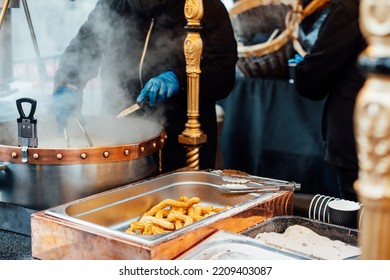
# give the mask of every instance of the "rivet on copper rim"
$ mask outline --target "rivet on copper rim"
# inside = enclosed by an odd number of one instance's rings
[[[103,152],[103,156],[106,158],[107,158],[111,155],[110,154],[108,151],[104,151],[106,152]]]
[[[160,139],[161,143],[164,143],[166,141],[164,140],[166,139],[162,138]]]
[[[145,148],[143,147],[140,148],[142,153],[143,152],[145,151]]]
[[[87,158],[87,154],[86,153],[82,153],[81,155],[80,153],[80,158],[85,159]]]
[[[56,158],[59,160],[61,160],[63,157],[63,155],[61,154],[57,154]]]
[[[127,157],[130,153],[130,150],[128,149],[127,148],[124,152],[124,153]]]
[[[11,155],[12,158],[17,158],[17,156],[18,156],[16,152],[12,152]]]
[[[153,142],[152,144],[153,148],[156,148],[157,145],[156,142]]]
[[[33,154],[33,158],[37,160],[38,158],[39,160],[39,154],[35,153]]]

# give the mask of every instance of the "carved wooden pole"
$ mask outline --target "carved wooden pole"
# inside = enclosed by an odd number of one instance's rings
[[[184,12],[187,20],[186,31],[187,29],[187,36],[184,42],[184,50],[186,61],[187,83],[187,88],[188,94],[187,99],[187,114],[188,120],[182,133],[179,137],[179,142],[183,144],[187,150],[187,167],[194,169],[199,169],[199,156],[200,146],[207,141],[207,135],[202,132],[200,122],[198,121],[199,113],[199,101],[200,67],[200,61],[203,48],[203,43],[200,35],[201,27],[201,20],[203,16],[203,0],[186,0]]]
[[[390,137],[390,0],[360,0],[360,27],[369,45],[359,59],[360,66],[366,71],[367,79],[357,98],[355,109],[355,134],[358,148],[359,168],[359,177],[354,186],[358,194],[359,199],[364,205],[363,221],[360,227],[359,243],[362,249],[362,259],[390,259]]]

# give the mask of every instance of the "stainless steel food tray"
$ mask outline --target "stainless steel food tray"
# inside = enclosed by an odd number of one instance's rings
[[[252,238],[245,236],[221,230],[211,236],[193,248],[184,253],[176,259],[181,260],[301,260],[308,259],[310,258],[295,253],[282,250],[262,243]]]
[[[33,214],[31,219],[32,237],[32,253],[34,257],[42,259],[171,259],[176,257],[213,233],[219,230],[225,230],[233,232],[240,232],[271,217],[281,215],[287,215],[292,213],[292,191],[273,192],[258,194],[223,195],[218,192],[218,188],[225,183],[217,173],[212,171],[187,171],[183,170],[162,175],[84,198]],[[231,206],[227,210],[201,220],[181,229],[162,235],[145,236],[141,235],[129,235],[124,232],[129,226],[131,222],[137,219],[154,205],[167,198],[176,199],[183,195],[190,197],[196,196],[201,198],[201,204],[217,206]]]
[[[255,238],[260,233],[267,232],[284,233],[289,226],[295,225],[299,225],[308,228],[316,233],[320,235],[328,238],[332,240],[338,240],[352,246],[358,247],[358,231],[354,229],[348,228],[319,221],[303,217],[285,215],[287,216],[283,216],[273,217],[263,222],[253,226],[239,233],[250,238]],[[304,255],[303,254],[292,250],[284,249],[294,254]],[[349,258],[350,259],[359,259],[360,255],[356,255]],[[309,258],[316,259],[312,256],[308,256]]]

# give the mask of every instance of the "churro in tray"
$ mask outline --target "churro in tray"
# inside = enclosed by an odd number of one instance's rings
[[[195,222],[229,208],[229,206],[221,207],[215,207],[211,205],[200,205],[201,199],[198,197],[193,197],[189,199],[187,196],[181,196],[178,200],[166,199],[154,206],[148,211],[142,215],[138,221],[133,221],[130,226],[126,231],[126,233],[135,234],[142,234],[146,235],[157,234],[165,234],[189,225]]]

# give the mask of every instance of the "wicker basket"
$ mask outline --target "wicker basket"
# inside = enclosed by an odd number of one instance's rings
[[[298,10],[300,4],[299,0],[294,1],[282,0],[240,0],[235,3],[229,12],[236,39],[238,43],[238,57],[237,68],[246,77],[281,79],[287,79],[289,74],[288,71],[288,59],[292,57],[294,53],[294,49],[292,43],[293,32],[296,26],[299,22],[299,14],[293,12]]]

